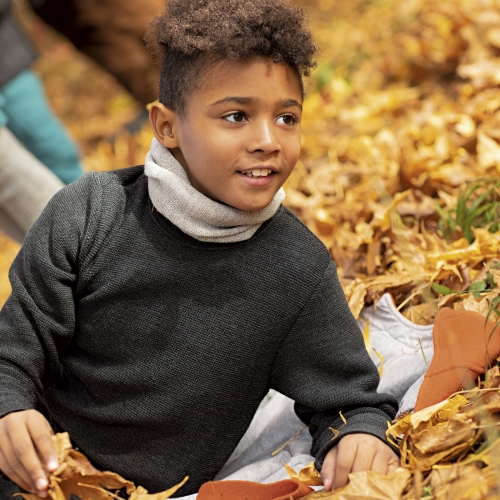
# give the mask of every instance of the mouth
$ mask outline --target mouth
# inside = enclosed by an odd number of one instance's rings
[[[250,169],[243,171],[239,171],[237,172],[245,176],[253,178],[258,178],[267,177],[273,175],[277,173],[273,168],[253,168],[255,169]]]

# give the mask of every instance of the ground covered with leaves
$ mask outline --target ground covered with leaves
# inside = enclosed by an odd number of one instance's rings
[[[302,157],[286,186],[287,204],[322,239],[334,258],[352,311],[356,317],[365,305],[375,302],[386,291],[391,292],[401,313],[416,324],[431,324],[438,310],[444,306],[476,311],[492,319],[499,317],[500,287],[498,282],[500,231],[500,0],[303,0],[321,51],[319,64],[310,81],[304,108]],[[500,498],[497,488],[500,459],[498,428],[500,410],[497,369],[477,390],[459,395],[441,406],[402,420],[390,432],[401,446],[405,467],[384,482],[367,473],[347,491],[337,494],[313,493],[311,498],[368,498],[356,485],[366,484],[374,498]],[[124,127],[142,111],[114,80],[21,8],[24,24],[33,35],[42,56],[35,66],[44,80],[51,103],[80,145],[87,169],[105,170],[143,163],[152,137],[147,125],[132,133]],[[18,247],[3,237],[0,241],[0,303],[9,295],[7,271]]]

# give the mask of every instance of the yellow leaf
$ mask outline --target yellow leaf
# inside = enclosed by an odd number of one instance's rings
[[[373,471],[358,472],[349,474],[349,483],[344,487],[331,492],[320,491],[308,494],[303,500],[323,499],[328,500],[399,500],[412,474],[407,469],[399,468],[397,470],[387,475]]]
[[[369,354],[371,351],[370,330],[370,324],[369,319],[367,319],[362,333],[365,346],[366,349]]]
[[[479,131],[478,136],[478,161],[481,168],[485,170],[489,167],[495,167],[500,165],[500,146],[491,138],[486,135],[483,131]]]
[[[378,358],[380,362],[380,366],[378,368],[378,372],[380,377],[384,376],[383,375],[384,367],[384,358],[374,347],[373,350]]]
[[[323,485],[321,477],[319,473],[316,469],[313,462],[312,462],[306,466],[297,474],[294,469],[285,463],[284,466],[287,472],[288,476],[292,479],[296,479],[305,484],[311,486],[319,486]]]
[[[421,410],[411,415],[409,419],[414,430],[418,429],[422,423],[427,422],[433,418],[439,422],[448,419],[457,412],[459,408],[469,403],[469,400],[465,397],[459,394],[458,394],[442,402]]]
[[[485,300],[476,300],[473,295],[469,295],[462,303],[464,310],[476,312],[480,314],[485,317],[488,315],[490,308],[490,304]]]
[[[460,114],[458,118],[455,128],[459,134],[460,134],[464,137],[468,138],[474,136],[476,129],[476,125],[474,121],[470,116],[464,114]]]

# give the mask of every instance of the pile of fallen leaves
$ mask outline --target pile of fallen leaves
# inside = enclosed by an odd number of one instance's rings
[[[117,494],[123,489],[129,496],[129,500],[164,500],[169,498],[187,482],[187,477],[180,483],[166,491],[154,494],[150,494],[141,486],[136,487],[133,483],[112,472],[103,472],[96,470],[82,453],[72,448],[68,433],[60,433],[53,437],[54,446],[58,456],[59,468],[49,475],[48,497],[52,500],[70,500],[72,495],[84,500],[102,500],[119,499]],[[34,494],[19,494],[26,500],[39,500],[38,496]]]
[[[430,323],[437,312],[436,299],[458,291],[438,304],[464,308],[462,302],[480,291],[479,301],[486,294],[484,262],[491,264],[499,252],[500,182],[500,3],[495,0],[417,0],[402,2],[396,1],[369,2],[343,11],[344,18],[326,21],[318,29],[320,44],[326,47],[316,77],[316,88],[305,101],[303,159],[287,186],[287,202],[327,245],[338,265],[352,311],[357,316],[364,305],[375,301],[386,291],[392,292],[404,315],[415,322]]]
[[[388,429],[388,435],[396,441],[401,451],[401,463],[412,475],[405,487],[401,499],[406,500],[424,497],[446,500],[475,499],[500,499],[500,435],[499,431],[500,419],[500,368],[496,366],[487,371],[485,379],[477,388],[454,395],[446,401],[405,417]]]
[[[407,485],[403,498],[408,499],[420,498],[424,496],[446,499],[500,498],[499,486],[500,482],[500,436],[498,430],[500,422],[500,370],[496,367],[489,371],[485,382],[477,389],[453,396],[447,401],[405,417],[388,430],[388,434],[398,441],[401,451],[403,464],[412,474],[412,479]]]
[[[444,500],[467,500],[500,499],[500,370],[497,365],[488,371],[485,378],[476,389],[455,394],[445,401],[415,413],[404,416],[387,430],[388,439],[401,450],[400,468],[387,475],[372,471],[353,473],[349,475],[349,483],[344,487],[332,492],[319,491],[308,495],[304,499],[345,500],[412,500],[424,498]],[[289,476],[312,486],[321,485],[321,479],[312,464],[297,473],[286,465]]]

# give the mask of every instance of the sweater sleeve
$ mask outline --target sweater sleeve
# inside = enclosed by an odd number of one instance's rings
[[[321,470],[325,455],[340,439],[349,434],[358,433],[370,434],[384,441],[387,422],[394,418],[398,404],[390,395],[376,393],[379,375],[365,348],[361,332],[349,308],[337,276],[335,263],[330,262],[320,282],[304,306],[287,336],[275,360],[271,377],[271,386],[294,400],[296,414],[308,426],[313,439],[312,452],[316,459],[316,469]]]
[[[74,296],[80,259],[84,250],[84,240],[88,240],[88,222],[93,216],[89,206],[89,191],[97,192],[94,174],[89,174],[76,182],[64,188],[54,196],[27,235],[23,245],[8,273],[13,291],[0,313],[0,411],[0,417],[14,411],[38,408],[40,395],[59,371],[60,356],[70,342],[75,328],[75,313]]]

